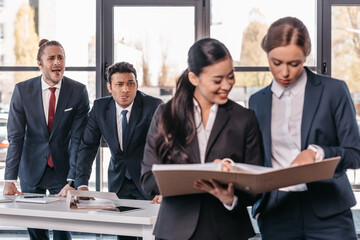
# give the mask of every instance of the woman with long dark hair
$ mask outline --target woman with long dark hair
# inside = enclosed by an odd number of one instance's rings
[[[250,110],[244,108],[228,99],[228,95],[234,84],[235,80],[231,56],[227,48],[220,42],[214,39],[208,38],[197,41],[188,51],[188,68],[178,80],[174,97],[167,103],[159,107],[155,115],[149,130],[142,167],[142,185],[145,191],[150,194],[160,194],[150,167],[154,164],[177,164],[182,163],[186,164],[211,162],[217,159],[230,158],[236,162],[261,165],[262,161],[260,138],[258,127],[254,113]],[[163,198],[154,232],[156,238],[165,239],[247,239],[253,236],[254,232],[246,208],[254,202],[254,196],[235,190],[232,182],[225,186],[221,186],[213,180],[209,182],[199,180],[194,183],[194,187],[205,191],[208,193]]]

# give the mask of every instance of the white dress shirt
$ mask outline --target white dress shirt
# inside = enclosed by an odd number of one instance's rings
[[[44,81],[43,76],[41,76],[41,82],[42,94],[43,106],[46,122],[48,125],[48,119],[49,103],[51,92],[49,89],[51,86],[49,85]],[[56,87],[55,94],[56,99],[55,106],[55,111],[56,113],[57,102],[58,104],[59,93],[61,88],[62,80],[61,80],[54,86],[51,87]]]
[[[197,127],[197,136],[199,148],[200,156],[201,163],[205,163],[205,156],[207,144],[213,127],[218,109],[218,104],[214,103],[210,109],[210,111],[209,116],[205,127],[204,124],[203,126],[201,112],[201,108],[196,99],[193,99],[194,105],[194,111],[195,123]]]
[[[278,168],[289,167],[291,163],[301,151],[301,128],[303,108],[304,102],[305,88],[307,81],[307,76],[305,71],[303,71],[299,78],[295,83],[288,87],[283,87],[274,80],[271,87],[272,95],[271,131],[272,153],[272,164],[273,168]],[[306,184],[300,184],[280,189],[278,189],[284,191],[303,191],[307,190]]]
[[[219,106],[215,102],[210,109],[210,111],[206,125],[206,126],[203,125],[202,120],[201,112],[201,108],[196,99],[194,97],[193,101],[194,105],[194,113],[195,123],[197,127],[197,136],[199,148],[200,155],[200,159],[202,164],[205,163],[205,158],[206,150],[208,142],[211,132],[213,128]],[[225,208],[229,210],[230,211],[237,205],[238,199],[236,195],[234,195],[234,199],[232,204],[231,205],[223,204]]]
[[[128,111],[126,115],[127,121],[128,123],[129,121],[129,120],[133,104],[133,101],[127,108],[123,108],[120,106],[115,102],[116,108],[116,114],[117,126],[118,138],[120,145],[120,149],[123,150],[122,126],[122,121],[123,115],[120,113],[124,110],[126,110]]]

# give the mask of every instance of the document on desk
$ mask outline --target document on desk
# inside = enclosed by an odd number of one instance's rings
[[[0,195],[0,203],[5,203],[14,201],[10,198],[2,195]]]
[[[77,208],[80,209],[114,209],[116,208],[116,204],[111,200],[105,199],[95,199],[91,200],[78,200],[76,204]]]
[[[67,194],[67,196],[66,201],[69,207],[74,209],[77,208],[103,209],[115,208],[118,203],[120,199],[117,197],[116,193],[110,192],[87,191],[73,190],[69,190]],[[86,199],[88,200],[83,200]]]
[[[49,203],[57,201],[61,200],[60,199],[59,197],[51,197],[39,195],[19,195],[21,196],[17,196],[15,199],[16,202],[36,203],[43,204]]]
[[[233,182],[235,188],[249,193],[256,194],[270,191],[285,187],[302,183],[306,183],[328,179],[333,177],[337,165],[341,157],[335,157],[322,160],[324,161],[309,164],[278,169],[241,163],[236,163],[232,165],[230,171],[222,171],[221,163],[189,164],[154,164],[152,168],[161,195],[165,197],[170,196],[203,193],[200,190],[193,188],[194,181],[200,179],[207,180],[211,179],[215,180],[221,184],[226,184]]]

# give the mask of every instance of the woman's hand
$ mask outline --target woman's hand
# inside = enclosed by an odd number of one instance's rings
[[[216,197],[223,203],[231,206],[234,200],[234,187],[233,183],[229,183],[227,188],[223,188],[222,186],[212,179],[209,179],[209,182],[208,182],[201,179],[194,182],[194,188],[205,191],[211,194]]]
[[[231,168],[230,167],[231,164],[233,164],[233,161],[231,159],[227,158],[223,159],[216,159],[212,162],[219,163],[223,164],[222,165],[222,171],[226,171],[229,172]]]
[[[291,166],[302,165],[313,163],[315,162],[316,154],[317,153],[309,149],[307,149],[300,152],[300,153],[291,164]]]

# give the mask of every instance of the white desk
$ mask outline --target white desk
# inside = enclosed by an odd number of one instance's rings
[[[18,202],[0,203],[0,225],[5,226],[12,226],[36,228],[62,230],[69,231],[119,235],[138,236],[142,236],[144,240],[155,239],[152,234],[159,208],[159,204],[153,205],[148,201],[136,200],[120,200],[122,205],[126,206],[130,206],[143,208],[143,210],[135,210],[121,213],[119,212],[105,212],[97,210],[81,209],[69,209],[66,204],[65,197],[59,201],[45,204],[23,203]]]

